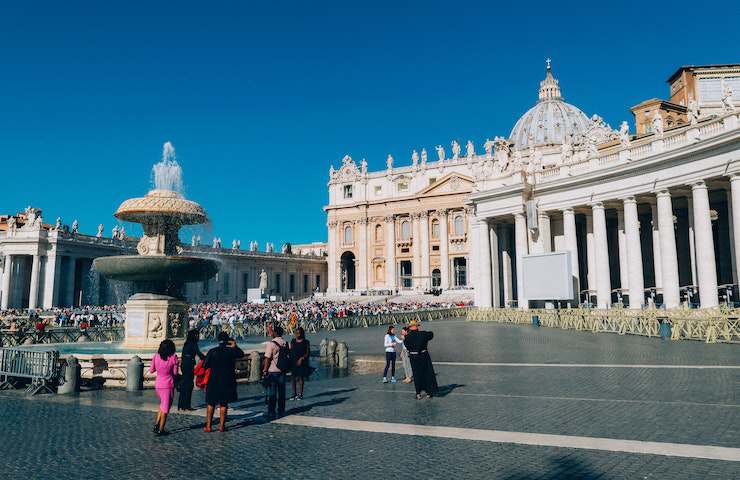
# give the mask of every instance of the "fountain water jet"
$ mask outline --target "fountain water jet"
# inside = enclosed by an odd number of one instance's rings
[[[138,255],[103,257],[95,259],[94,268],[108,279],[136,282],[138,290],[145,292],[134,294],[126,302],[125,347],[156,348],[163,338],[183,339],[187,322],[187,303],[182,299],[184,283],[207,280],[218,272],[218,262],[209,259],[181,256],[182,249],[179,243],[178,232],[181,226],[207,223],[208,219],[204,209],[197,203],[184,199],[182,195],[182,171],[175,158],[174,148],[170,142],[165,142],[162,160],[152,168],[155,188],[142,197],[125,200],[114,214],[117,219],[142,224],[144,232],[137,246]]]

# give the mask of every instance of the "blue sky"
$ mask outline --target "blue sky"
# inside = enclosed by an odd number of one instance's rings
[[[605,5],[558,2],[516,2],[509,4],[458,2],[97,2],[4,2],[0,7],[0,211],[7,213],[32,205],[42,208],[47,222],[60,215],[67,224],[78,217],[82,230],[93,234],[101,221],[108,235],[115,221],[112,213],[123,199],[144,194],[150,188],[150,171],[167,139],[175,145],[184,174],[186,196],[204,205],[212,219],[212,228],[201,231],[204,240],[216,234],[228,245],[233,238],[275,243],[326,240],[326,183],[329,164],[339,165],[344,154],[367,158],[371,170],[384,168],[386,154],[392,153],[398,165],[408,164],[411,150],[471,138],[479,150],[486,137],[507,136],[518,117],[535,103],[546,57],[550,57],[565,98],[589,114],[598,113],[614,126],[631,117],[629,107],[649,97],[667,97],[666,78],[681,64],[740,62],[740,34],[737,29],[738,7],[732,2],[717,2],[697,19],[696,3],[614,2]]]

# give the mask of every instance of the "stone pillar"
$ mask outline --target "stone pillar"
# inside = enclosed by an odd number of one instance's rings
[[[38,301],[40,281],[40,257],[37,253],[32,256],[32,265],[30,283],[29,302],[28,309],[34,309],[38,306]]]
[[[499,240],[497,224],[491,224],[489,227],[489,234],[490,240],[488,245],[491,258],[491,284],[492,306],[496,308],[501,308],[500,295],[500,284],[499,275],[500,271],[499,254]]]
[[[687,199],[688,207],[687,209],[689,245],[689,249],[691,272],[691,277],[692,285],[697,286],[697,276],[696,257],[694,220],[693,207],[693,202],[690,195]]]
[[[511,251],[511,225],[507,223],[503,224],[499,224],[499,235],[498,235],[501,247],[501,259],[502,279],[503,283],[502,287],[503,293],[503,307],[507,307],[513,299],[513,277]]]
[[[522,273],[522,257],[528,254],[528,243],[526,217],[523,213],[519,212],[514,214],[515,220],[515,233],[517,284],[517,297],[518,307],[521,309],[528,309],[528,302],[524,296],[524,281]]]
[[[591,292],[596,291],[596,282],[597,276],[595,258],[595,245],[594,241],[593,218],[592,214],[590,212],[585,215],[586,219],[586,233],[587,267],[588,270],[587,275],[587,287],[589,291],[587,301],[590,301]]]
[[[357,222],[358,234],[358,283],[357,281],[356,289],[360,291],[366,291],[368,283],[367,284],[368,274],[367,269],[368,265],[367,244],[367,240],[368,218],[362,218]]]
[[[732,195],[731,190],[726,190],[726,200],[728,212],[728,230],[730,234],[729,242],[730,250],[733,284],[737,285],[738,281],[737,254],[732,237],[732,233],[734,230],[734,216],[732,202]]]
[[[538,214],[538,239],[537,243],[539,246],[539,253],[548,253],[552,251],[552,243],[551,232],[550,217],[548,213],[544,211],[540,211]]]
[[[627,258],[627,264],[629,292],[629,307],[633,309],[641,309],[644,303],[644,284],[640,234],[640,227],[637,204],[635,197],[628,197],[624,199],[624,217],[625,239]]]
[[[337,255],[336,231],[338,225],[336,221],[330,221],[328,224],[327,259],[328,274],[327,283],[327,293],[334,293],[338,292],[337,275],[336,269]]]
[[[575,216],[574,208],[566,208],[562,210],[563,218],[563,226],[565,249],[570,252],[571,260],[572,278],[574,286],[574,292],[575,300],[578,300],[579,292],[579,261],[577,243],[577,238]]]
[[[471,262],[471,257],[475,258],[471,253],[477,251],[474,246],[474,241],[473,243],[474,236],[472,232],[474,224],[478,221],[475,216],[475,210],[473,206],[466,206],[464,210],[468,226],[467,243],[467,247],[468,253],[465,257],[466,261],[467,275],[467,286],[475,288],[478,287],[472,279],[477,278],[477,266],[475,262]]]
[[[617,208],[618,231],[617,229],[618,242],[619,266],[620,268],[620,288],[623,294],[628,293],[629,286],[628,263],[628,256],[626,244],[626,239],[624,217],[624,213],[621,208]]]
[[[731,243],[734,247],[736,253],[735,260],[735,270],[740,272],[740,255],[737,253],[740,252],[740,175],[732,175],[730,179],[731,190],[730,191],[732,207],[732,220]]]
[[[423,277],[421,284],[423,289],[428,289],[430,286],[430,253],[429,230],[429,216],[427,210],[420,213],[420,239],[421,261],[421,276]]]
[[[654,276],[656,289],[662,289],[663,284],[662,279],[662,262],[661,247],[658,216],[657,204],[651,203],[651,215],[652,219],[651,223],[652,227],[653,249],[654,267]]]
[[[475,269],[477,276],[474,281],[474,293],[475,305],[479,307],[492,307],[492,287],[491,264],[490,235],[490,227],[485,219],[481,219],[474,223],[471,235],[476,237],[473,243],[472,257],[479,257],[478,268]]]
[[[704,181],[698,181],[691,186],[692,190],[693,209],[697,262],[697,274],[699,290],[700,304],[701,308],[709,308],[718,306],[717,277],[713,237],[708,190]]]
[[[448,223],[448,211],[444,209],[436,211],[439,217],[440,233],[440,262],[441,284],[441,289],[448,289],[450,284],[449,279],[449,246]]]
[[[4,262],[4,268],[2,274],[2,285],[0,305],[0,309],[7,310],[9,306],[9,301],[10,295],[12,266],[13,256],[11,255],[5,255]]]
[[[419,277],[421,273],[421,248],[420,219],[420,213],[415,212],[411,214],[412,222],[412,253],[413,257],[412,272],[412,287],[417,290],[419,290],[421,286],[421,279]]]
[[[396,279],[396,271],[395,246],[396,242],[395,225],[395,221],[394,216],[390,215],[385,217],[386,235],[386,287],[392,290],[395,290],[397,286]]]
[[[657,208],[660,243],[663,302],[666,308],[678,308],[680,299],[678,268],[672,204],[670,192],[667,189],[657,192]]]
[[[611,304],[611,291],[608,247],[607,236],[607,229],[604,205],[600,202],[592,203],[593,226],[595,254],[596,278],[597,304],[598,308],[609,308]]]

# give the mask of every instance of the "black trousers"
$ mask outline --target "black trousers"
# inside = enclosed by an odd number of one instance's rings
[[[182,367],[182,377],[179,389],[178,408],[181,409],[187,409],[192,408],[191,401],[192,403],[192,394],[194,387],[194,376],[193,371],[195,366],[194,362],[183,359]]]
[[[268,378],[269,384],[267,392],[268,398],[268,413],[282,415],[285,413],[286,394],[286,375],[282,373],[269,373]]]

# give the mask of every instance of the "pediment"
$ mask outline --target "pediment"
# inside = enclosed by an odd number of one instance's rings
[[[421,191],[418,195],[421,196],[433,196],[443,194],[468,193],[472,191],[474,182],[470,177],[457,173],[453,172],[441,178]]]

